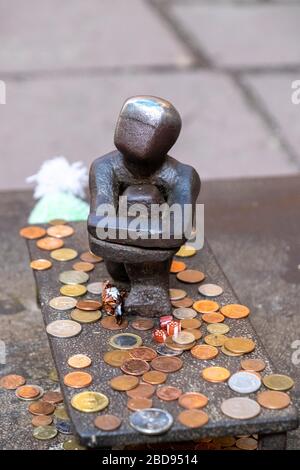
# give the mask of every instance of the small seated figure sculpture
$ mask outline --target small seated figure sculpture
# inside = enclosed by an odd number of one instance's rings
[[[200,180],[198,174],[191,166],[181,163],[168,155],[168,152],[175,143],[181,130],[181,119],[179,113],[171,103],[161,98],[150,96],[135,96],[126,100],[120,112],[115,131],[114,142],[117,149],[95,160],[90,168],[90,211],[88,226],[90,249],[95,254],[103,257],[108,271],[115,282],[126,282],[130,291],[125,300],[125,312],[154,317],[171,313],[171,305],[169,297],[169,273],[172,257],[188,237],[182,223],[175,232],[174,216],[170,215],[170,229],[167,238],[162,228],[162,221],[165,213],[163,209],[158,222],[153,229],[151,222],[153,217],[151,209],[156,205],[171,207],[176,204],[184,211],[186,206],[192,207],[189,217],[193,219],[195,205],[200,189]],[[146,210],[141,217],[147,218],[146,230],[143,224],[136,225],[132,230],[132,215],[129,209],[142,205]],[[129,218],[125,218],[120,213],[120,196],[126,200]],[[114,207],[115,215],[104,216],[99,207]],[[99,235],[99,229],[105,226],[108,236]],[[192,228],[192,219],[186,223]]]

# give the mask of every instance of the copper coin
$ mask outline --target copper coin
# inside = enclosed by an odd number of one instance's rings
[[[216,366],[212,366],[206,368],[202,370],[202,376],[204,380],[215,383],[223,382],[227,380],[230,376],[230,371],[227,369],[223,367]]]
[[[144,318],[138,318],[131,322],[132,329],[133,328],[140,331],[146,331],[152,329],[154,326],[154,322],[152,319]]]
[[[161,384],[165,382],[167,378],[167,374],[154,370],[153,370],[146,372],[142,377],[143,381],[150,384],[155,385]]]
[[[80,259],[84,262],[93,263],[98,263],[104,260],[103,259],[103,258],[99,256],[94,255],[94,254],[89,251],[85,252],[80,255]]]
[[[178,401],[179,405],[187,409],[193,409],[202,408],[206,406],[208,402],[208,398],[204,395],[200,393],[196,392],[188,392],[181,395],[181,396]]]
[[[54,404],[62,403],[63,401],[63,397],[61,393],[57,391],[49,391],[45,393],[42,399],[44,401]]]
[[[136,397],[145,398],[149,398],[153,396],[155,391],[155,387],[152,385],[148,383],[139,383],[135,388],[126,392],[127,396],[131,398],[138,398]]]
[[[33,385],[25,385],[18,387],[16,391],[16,396],[21,398],[28,399],[32,399],[38,397],[40,394],[40,389],[37,387]]]
[[[52,263],[50,260],[44,259],[35,259],[37,260],[33,260],[30,264],[30,267],[35,270],[41,271],[46,270],[52,267]]]
[[[194,302],[194,300],[189,297],[185,297],[185,298],[176,301],[172,301],[171,303],[173,307],[178,308],[188,308],[192,306]]]
[[[23,377],[19,375],[14,374],[10,374],[0,378],[0,387],[10,390],[14,390],[23,385],[26,383],[26,379]]]
[[[265,369],[266,365],[264,361],[260,359],[244,359],[242,360],[241,361],[241,365],[242,369],[246,370],[251,371],[259,372]]]
[[[46,234],[46,230],[44,228],[36,226],[30,226],[22,228],[19,232],[20,236],[22,236],[22,237],[30,240],[37,239],[42,237]]]
[[[176,372],[177,371],[183,366],[183,362],[182,361],[179,357],[159,356],[152,360],[151,363],[152,368],[158,371],[166,373]]]
[[[202,322],[198,319],[196,318],[192,318],[194,319],[185,319],[181,320],[181,325],[182,329],[196,329],[200,327]]]
[[[199,300],[195,302],[194,301],[193,308],[199,313],[203,313],[203,314],[207,313],[216,312],[220,307],[218,303],[214,301],[210,300]]]
[[[208,415],[204,412],[205,411],[192,409],[193,410],[185,410],[180,413],[177,418],[180,423],[187,427],[192,428],[198,428],[204,425],[209,421]]]
[[[172,273],[176,274],[180,272],[185,270],[186,268],[186,264],[184,262],[173,260],[171,264],[170,271]]]
[[[64,243],[63,240],[52,237],[48,237],[48,236],[38,240],[36,243],[37,247],[44,250],[49,251],[50,251],[63,247]]]
[[[265,408],[270,409],[275,409],[273,410],[282,409],[288,407],[291,402],[290,398],[288,394],[284,392],[278,391],[267,390],[267,391],[260,392],[257,396],[257,400],[259,404]]]
[[[131,358],[129,351],[125,350],[116,350],[112,351],[109,351],[105,353],[103,358],[106,363],[114,367],[121,367],[123,363],[127,360]]]
[[[139,381],[138,377],[131,375],[119,375],[121,376],[117,376],[110,380],[109,384],[110,384],[111,388],[118,391],[126,391],[130,390],[134,388],[138,385]]]
[[[169,294],[171,302],[172,301],[176,300],[180,300],[187,296],[187,292],[181,289],[177,289],[171,288],[173,289],[169,289]]]
[[[127,403],[127,407],[132,411],[136,411],[152,407],[152,400],[148,398],[141,397],[138,397],[134,398],[130,398]]]
[[[197,359],[206,360],[214,358],[217,356],[219,352],[217,348],[213,346],[202,344],[204,345],[198,345],[194,346],[191,350],[191,354]]]
[[[32,425],[36,427],[43,426],[47,426],[53,423],[53,419],[51,416],[47,415],[35,415],[37,416],[33,416],[32,421],[31,420]]]
[[[130,355],[132,358],[141,359],[145,361],[152,361],[157,355],[156,351],[151,348],[147,347],[139,347],[130,351]]]
[[[143,375],[146,371],[147,372],[150,368],[149,364],[145,361],[144,360],[131,358],[131,359],[126,360],[121,366],[121,370],[126,374],[137,376]]]
[[[74,234],[74,229],[70,226],[63,224],[61,225],[54,225],[48,228],[47,230],[47,234],[52,237],[59,238],[69,237],[70,236]]]
[[[201,333],[200,329],[187,329],[184,331],[187,331],[193,334],[193,335],[195,339],[196,340],[200,339],[202,337],[202,333]]]
[[[54,405],[48,402],[41,400],[39,400],[32,403],[28,406],[28,410],[31,414],[36,415],[48,415],[53,413],[55,409]]]
[[[64,382],[68,387],[75,388],[83,388],[89,386],[92,382],[92,377],[89,373],[85,372],[77,371],[75,372],[71,372],[65,375],[64,378]]]
[[[243,437],[239,439],[238,439],[235,444],[238,449],[245,450],[256,450],[258,446],[258,443],[256,439],[249,437]]]
[[[234,338],[229,338],[224,344],[227,350],[228,350],[234,353],[242,353],[244,354],[252,352],[255,348],[255,344],[253,340],[245,337],[232,337]]]
[[[176,400],[182,395],[182,391],[178,388],[173,386],[164,385],[166,386],[161,386],[157,389],[156,394],[158,398],[164,401],[172,401]]]
[[[88,272],[92,271],[94,268],[94,264],[85,262],[76,262],[72,267],[75,271],[79,271]]]
[[[224,321],[225,317],[220,313],[216,312],[211,312],[213,313],[207,313],[202,315],[202,320],[210,324],[216,323],[220,323]]]
[[[122,420],[118,417],[114,415],[108,414],[104,415],[101,415],[96,417],[94,421],[94,425],[99,429],[103,430],[104,431],[112,431],[120,427]]]
[[[101,308],[102,304],[101,302],[94,300],[78,300],[76,306],[78,309],[86,311],[95,311]]]
[[[87,355],[81,354],[77,354],[70,357],[69,356],[68,362],[67,360],[69,366],[77,369],[78,368],[83,368],[88,367],[90,366],[92,361],[91,360]]]
[[[179,280],[186,283],[198,283],[205,279],[205,275],[203,272],[195,270],[189,269],[177,273],[176,277]]]
[[[225,317],[233,319],[237,319],[244,318],[248,316],[250,312],[249,308],[243,305],[237,304],[228,304],[230,305],[223,306],[220,311]]]
[[[125,319],[123,319],[121,324],[118,324],[114,316],[105,316],[100,322],[103,328],[110,330],[121,330],[127,328],[128,324],[128,321]]]

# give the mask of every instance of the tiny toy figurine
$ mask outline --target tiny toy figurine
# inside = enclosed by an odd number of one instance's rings
[[[116,287],[111,284],[109,280],[104,283],[102,294],[103,309],[107,315],[114,316],[118,325],[120,325],[122,322],[124,311],[124,299],[126,295],[126,291],[124,289],[120,290]]]

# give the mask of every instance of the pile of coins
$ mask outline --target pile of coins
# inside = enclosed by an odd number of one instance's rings
[[[201,298],[195,299],[189,297],[184,289],[170,289],[170,299],[174,309],[172,315],[161,316],[159,320],[146,318],[123,319],[122,325],[118,325],[114,317],[105,315],[101,308],[102,281],[89,283],[90,273],[102,259],[89,252],[81,253],[80,261],[74,262],[71,269],[61,272],[59,276],[57,296],[50,300],[49,305],[55,311],[70,312],[70,319],[54,320],[48,324],[46,330],[49,335],[60,338],[67,338],[79,335],[86,324],[96,322],[106,330],[115,332],[109,339],[103,361],[114,370],[119,367],[120,373],[109,380],[110,390],[127,396],[127,407],[130,411],[129,424],[138,432],[149,435],[165,433],[174,424],[174,416],[163,407],[169,401],[177,405],[176,421],[187,428],[199,428],[209,423],[209,415],[204,409],[209,403],[209,397],[200,392],[202,382],[214,384],[226,383],[229,390],[239,394],[223,401],[219,407],[223,415],[239,420],[251,419],[259,414],[262,406],[265,410],[280,410],[290,405],[290,398],[287,392],[293,387],[293,379],[281,374],[263,374],[267,364],[259,357],[247,357],[257,348],[253,338],[246,336],[229,336],[233,322],[242,321],[250,314],[249,307],[238,304],[222,304],[216,299],[223,294],[223,287],[206,281],[206,273],[189,268],[183,260],[192,256],[197,252],[193,247],[185,245],[180,248],[169,270],[181,283],[195,285]],[[73,389],[82,389],[71,397],[71,406],[82,413],[97,413],[108,408],[111,398],[101,391],[81,390],[93,384],[93,375],[85,370],[92,364],[92,359],[78,349],[78,353],[66,359],[66,363],[72,370],[65,375],[63,384]],[[64,247],[64,238],[72,236],[74,229],[61,221],[53,221],[47,230],[39,227],[26,227],[20,231],[21,236],[36,241],[37,248],[50,253],[50,259],[40,258],[31,262],[31,268],[39,271],[50,269],[53,262],[76,260],[78,253],[72,248]],[[257,448],[257,441],[252,435],[197,441],[198,448]],[[187,354],[193,367],[199,367],[199,390],[189,390],[188,380],[185,391],[176,385],[176,374],[184,365]],[[122,426],[123,418],[121,409],[119,417],[108,413],[96,415],[92,423],[97,429],[107,432],[112,431]],[[240,366],[235,372],[215,363],[213,359],[225,356],[240,357]],[[129,329],[148,333],[150,344],[144,347],[141,335],[126,331],[116,331]],[[87,294],[98,296],[91,299],[81,297]],[[246,395],[257,393],[254,400]],[[161,406],[153,407],[154,398]]]

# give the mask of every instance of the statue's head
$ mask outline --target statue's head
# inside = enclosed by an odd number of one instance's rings
[[[181,119],[179,114],[175,107],[169,102],[161,98],[150,96],[142,95],[132,97],[126,100],[121,110],[116,126],[114,140],[115,145],[122,154],[136,160],[140,160],[159,159],[165,156],[175,143],[181,130]]]

